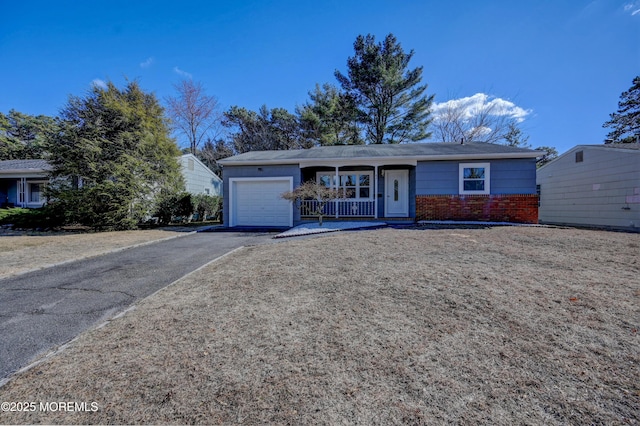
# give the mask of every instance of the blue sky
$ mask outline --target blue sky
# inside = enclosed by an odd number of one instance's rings
[[[174,84],[187,77],[202,83],[209,95],[215,95],[224,109],[236,105],[255,110],[264,105],[291,110],[305,102],[316,83],[337,83],[333,75],[336,69],[346,73],[346,59],[353,54],[353,42],[358,34],[374,34],[379,41],[392,32],[406,51],[415,50],[410,67],[424,66],[423,81],[439,103],[480,94],[494,100],[510,102],[523,118],[521,126],[533,146],[555,146],[561,154],[576,144],[601,144],[608,130],[601,126],[615,110],[621,92],[630,88],[633,77],[640,74],[640,0],[555,0],[429,1],[425,0],[229,1],[24,1],[0,0],[3,18],[0,27],[0,111],[6,113],[11,109],[30,114],[56,115],[71,95],[84,95],[93,82],[111,80],[121,87],[127,80],[137,79],[144,90],[155,93],[160,100],[175,94]]]

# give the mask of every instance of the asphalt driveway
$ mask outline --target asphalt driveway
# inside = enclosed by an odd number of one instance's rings
[[[264,233],[205,232],[190,235],[61,265],[6,279],[0,280],[0,381],[52,349],[69,341],[83,331],[108,319],[144,298],[210,261],[238,247],[268,242],[274,234]]]

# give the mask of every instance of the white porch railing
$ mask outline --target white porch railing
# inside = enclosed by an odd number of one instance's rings
[[[323,212],[324,216],[331,217],[375,217],[375,204],[374,200],[337,199],[329,202],[324,207]],[[301,203],[301,216],[305,217],[314,216],[314,212],[317,210],[318,202],[317,200],[303,200]]]

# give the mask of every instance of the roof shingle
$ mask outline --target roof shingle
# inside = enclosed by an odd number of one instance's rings
[[[33,159],[31,160],[8,160],[0,161],[0,171],[13,170],[36,171],[49,171],[52,169],[50,164],[46,160],[40,159]]]
[[[329,159],[376,158],[403,157],[407,158],[441,156],[451,156],[462,155],[466,156],[481,155],[520,154],[524,157],[533,157],[537,151],[503,145],[484,143],[468,143],[464,144],[448,143],[410,143],[412,144],[356,145],[345,145],[316,147],[308,149],[271,151],[253,151],[226,158],[219,162],[229,165],[260,161],[274,162],[279,160],[290,162],[297,160],[306,161]],[[538,151],[539,155],[544,154]]]

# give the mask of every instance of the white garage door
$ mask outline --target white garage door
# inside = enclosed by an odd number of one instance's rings
[[[231,226],[292,226],[293,222],[292,206],[290,202],[281,198],[281,193],[292,190],[292,178],[284,177],[279,178],[245,179],[240,178],[229,180],[232,188],[231,211]]]

